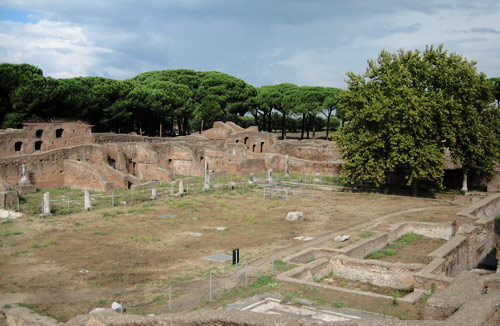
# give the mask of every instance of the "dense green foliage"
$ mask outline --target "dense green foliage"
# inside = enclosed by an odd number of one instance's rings
[[[362,75],[348,74],[348,89],[340,98],[342,110],[346,121],[339,139],[340,150],[348,161],[344,164],[345,175],[351,182],[368,181],[380,185],[385,184],[389,173],[398,173],[403,175],[408,185],[416,186],[418,180],[428,180],[441,186],[444,174],[443,161],[445,148],[449,148],[454,161],[463,165],[464,170],[484,174],[491,173],[499,154],[498,133],[500,124],[498,107],[491,105],[493,98],[491,85],[483,74],[477,73],[474,62],[469,62],[459,55],[449,54],[440,47],[429,47],[424,51],[400,51],[394,55],[382,50],[376,62],[370,59],[366,72]]]
[[[165,135],[177,129],[181,136],[197,130],[210,128],[214,121],[231,121],[241,124],[248,125],[247,113],[253,114],[255,123],[263,130],[281,130],[286,137],[286,129],[296,131],[296,115],[304,112],[313,119],[322,109],[332,111],[332,102],[323,107],[318,103],[304,111],[304,103],[291,99],[296,91],[304,89],[293,84],[281,84],[255,88],[244,81],[233,76],[216,71],[200,72],[184,69],[146,72],[128,80],[120,81],[97,77],[82,77],[66,79],[55,79],[43,76],[41,69],[25,64],[0,64],[0,124],[3,128],[20,127],[22,122],[31,121],[72,120],[81,120],[94,125],[94,131],[135,132],[146,135]],[[306,125],[309,130],[324,126],[322,118],[316,123]],[[329,94],[336,94],[332,89],[328,87]],[[275,123],[278,118],[281,122],[278,127]],[[319,91],[327,88],[317,87]]]

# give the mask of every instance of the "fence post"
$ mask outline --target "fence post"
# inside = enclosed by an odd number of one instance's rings
[[[133,206],[134,202],[134,192],[132,186],[131,188],[131,203]]]
[[[248,259],[246,259],[245,266],[245,287],[248,287]]]
[[[17,211],[20,212],[20,200],[18,195],[17,200]]]
[[[68,196],[67,199],[67,212],[70,213],[70,200]]]
[[[171,284],[169,287],[169,313],[173,312],[172,311],[172,305],[171,298],[172,300],[171,289]]]
[[[112,189],[111,200],[111,204],[113,208],[114,206],[114,189]]]
[[[209,279],[209,301],[212,301],[212,273],[210,270]]]
[[[238,270],[238,263],[236,263],[235,266],[235,288],[239,287],[238,286],[238,280],[237,276]]]

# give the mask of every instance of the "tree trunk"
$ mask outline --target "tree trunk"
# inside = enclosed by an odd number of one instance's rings
[[[307,115],[306,131],[307,135],[307,139],[311,138],[309,136],[310,127],[311,117],[310,115]]]
[[[183,128],[184,134],[182,135],[186,136],[189,130],[189,120],[188,118],[184,116],[183,119]]]
[[[258,115],[257,110],[254,116],[254,123],[258,128]]]
[[[462,194],[464,194],[468,191],[468,187],[467,172],[466,170],[463,170],[463,182],[461,190]]]
[[[411,196],[413,197],[417,197],[418,191],[418,182],[417,180],[413,180],[412,184],[411,185]]]
[[[262,117],[262,129],[260,130],[265,131],[266,131],[266,112],[263,112]]]
[[[329,132],[330,124],[331,112],[329,109],[328,113],[329,111],[327,118],[327,122],[326,137],[325,139],[328,140]]]
[[[312,138],[314,139],[316,138],[315,131],[316,131],[315,126],[315,115],[314,115],[310,118],[312,118],[312,130],[313,128],[312,133],[313,131]]]
[[[179,135],[182,135],[183,131],[183,127],[182,122],[180,118],[178,118],[177,121],[178,131]]]
[[[301,136],[301,141],[304,137],[304,133],[305,123],[305,113],[303,113],[302,121]]]
[[[269,111],[268,122],[268,132],[272,132],[272,110]]]
[[[162,137],[163,137],[163,128],[162,123],[160,120],[159,127],[159,136]]]
[[[283,111],[282,120],[282,139],[285,140],[286,140],[286,115]]]

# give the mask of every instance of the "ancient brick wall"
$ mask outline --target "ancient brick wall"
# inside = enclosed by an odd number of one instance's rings
[[[22,130],[8,130],[0,134],[0,157],[17,156],[27,154],[31,154],[40,151],[46,151],[54,149],[92,143],[91,129],[91,125],[75,122],[65,122],[61,123],[25,123]]]

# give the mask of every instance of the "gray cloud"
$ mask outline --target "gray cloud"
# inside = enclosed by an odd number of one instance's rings
[[[46,74],[54,76],[97,75],[120,79],[127,78],[148,70],[187,68],[198,70],[220,70],[239,77],[257,86],[279,82],[291,82],[303,85],[330,85],[342,87],[346,71],[363,72],[368,58],[375,58],[382,48],[392,51],[402,48],[423,48],[427,44],[443,43],[452,52],[458,52],[485,64],[479,67],[491,75],[500,75],[500,69],[493,58],[500,49],[497,37],[500,26],[496,18],[499,12],[497,1],[483,0],[472,3],[468,1],[434,0],[425,2],[386,0],[373,1],[287,0],[263,1],[228,0],[106,1],[90,0],[82,2],[59,0],[4,0],[4,6],[17,10],[30,12],[37,20],[24,23],[0,21],[0,59],[9,62],[27,62],[41,66]],[[464,29],[475,33],[473,38],[463,38]]]

